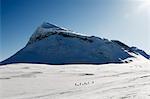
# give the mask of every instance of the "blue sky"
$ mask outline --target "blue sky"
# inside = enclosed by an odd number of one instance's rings
[[[9,57],[25,46],[29,39],[29,38],[38,26],[44,22],[44,21],[56,24],[56,25],[71,29],[77,32],[88,35],[93,35],[110,39],[116,39],[121,41],[131,46],[136,46],[144,50],[149,53],[150,53],[150,15],[150,0],[1,0],[1,26],[0,31],[0,61],[1,61]]]

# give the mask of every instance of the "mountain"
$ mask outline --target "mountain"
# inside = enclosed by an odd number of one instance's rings
[[[125,59],[132,58],[136,58],[137,55],[140,55],[148,59],[150,58],[150,56],[143,51],[139,49],[134,47],[130,47],[119,41],[115,40],[108,40],[93,36],[85,36],[77,34],[74,32],[70,30],[63,28],[57,26],[46,22],[45,21],[42,25],[37,28],[30,38],[30,39],[25,47],[9,58],[1,62],[0,64],[23,63],[30,63],[51,64],[95,64],[116,63],[120,63],[124,62]]]

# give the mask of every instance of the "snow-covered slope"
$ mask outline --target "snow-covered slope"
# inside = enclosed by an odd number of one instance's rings
[[[123,62],[123,60],[131,57],[135,57],[136,56],[131,53],[137,54],[142,54],[137,52],[133,52],[136,50],[130,50],[131,48],[124,44],[119,41],[110,41],[106,39],[102,39],[98,37],[90,36],[84,36],[76,34],[73,32],[67,29],[61,28],[57,26],[45,22],[39,27],[37,29],[30,38],[30,39],[25,47],[19,51],[14,55],[1,63],[1,64],[18,63],[34,63],[55,64],[83,64],[81,63],[89,64],[93,64],[114,63],[119,63]]]
[[[0,99],[150,99],[150,62],[142,57],[143,56],[138,56],[133,62],[125,64],[115,64],[93,65],[57,65],[31,64],[12,64],[0,66]]]

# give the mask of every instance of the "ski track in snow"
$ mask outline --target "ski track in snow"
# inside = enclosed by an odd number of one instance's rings
[[[0,99],[150,99],[150,61],[145,61],[147,62],[142,62],[123,64],[117,64],[95,65],[60,65],[62,66],[55,65],[29,64],[19,64],[5,65],[0,67]]]

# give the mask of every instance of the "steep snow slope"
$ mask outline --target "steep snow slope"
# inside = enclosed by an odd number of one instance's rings
[[[32,64],[13,64],[0,66],[0,99],[150,99],[150,62],[141,56],[137,55],[138,58],[134,58],[134,61],[130,63],[124,64],[116,64],[94,65],[62,65],[56,66],[52,65]]]
[[[80,64],[84,63],[89,64],[94,64],[113,63],[121,63],[124,59],[132,57],[135,57],[130,54],[135,52],[129,50],[130,48],[126,45],[118,41],[110,41],[106,39],[102,39],[97,37],[91,36],[84,36],[76,34],[73,32],[67,29],[61,28],[57,26],[53,25],[49,23],[44,23],[39,27],[38,27],[31,37],[26,46],[14,55],[1,63],[1,64],[18,63],[37,63],[56,64],[71,64],[76,63]],[[128,51],[126,48],[128,47]]]

